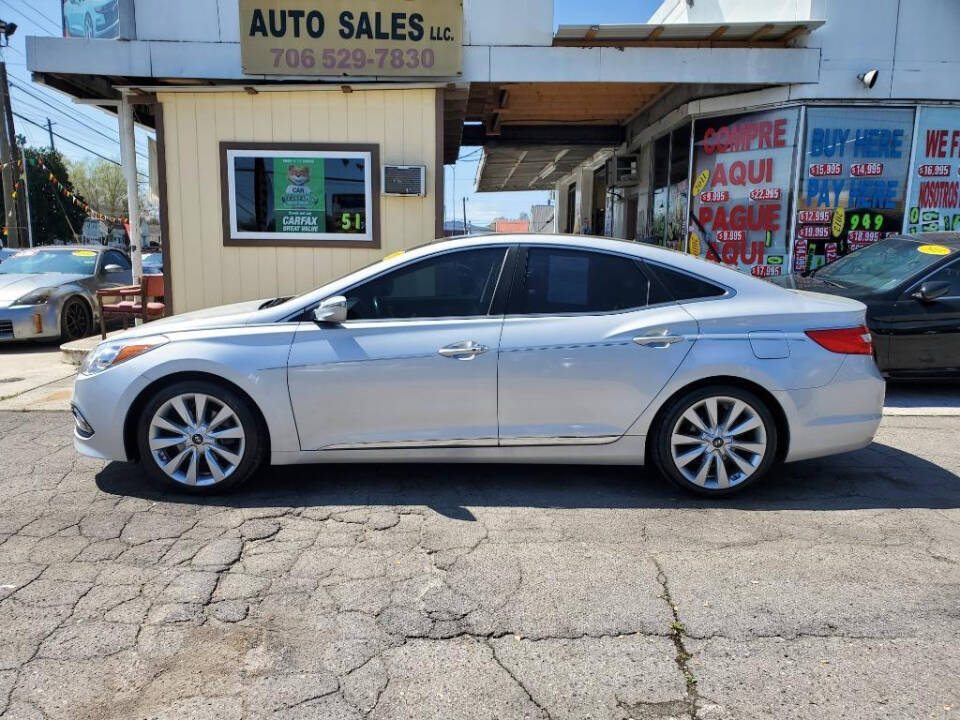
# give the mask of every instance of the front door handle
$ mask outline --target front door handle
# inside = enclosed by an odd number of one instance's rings
[[[685,338],[681,336],[667,334],[667,330],[665,333],[640,336],[633,338],[633,342],[640,346],[649,347],[657,349],[663,349],[668,348],[673,344],[683,342]]]
[[[465,360],[471,360],[489,350],[487,346],[471,341],[463,341],[443,347],[438,350],[438,354],[447,358]]]

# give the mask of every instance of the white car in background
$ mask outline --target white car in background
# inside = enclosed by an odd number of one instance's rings
[[[784,289],[716,264],[647,245],[595,238],[533,235],[499,235],[438,242],[382,261],[302,296],[216,308],[146,324],[98,346],[84,362],[73,397],[76,448],[86,455],[113,460],[137,460],[161,486],[193,493],[221,492],[241,484],[263,464],[370,462],[479,462],[652,464],[680,487],[706,495],[728,495],[758,481],[778,464],[855,450],[870,444],[881,418],[885,386],[875,364],[863,304],[852,300]]]

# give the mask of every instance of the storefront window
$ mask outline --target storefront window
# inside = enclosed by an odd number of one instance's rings
[[[916,150],[911,175],[911,188],[904,225],[906,232],[960,231],[960,144],[960,108],[921,107]]]
[[[807,110],[805,149],[803,157],[802,180],[798,199],[796,241],[794,252],[794,271],[803,272],[820,267],[851,251],[871,244],[891,234],[900,232],[903,225],[906,187],[914,121],[914,109],[872,108],[868,107],[830,108],[813,107]]]
[[[694,127],[694,160],[691,213],[690,253],[728,264],[761,277],[783,274],[788,255],[788,237],[794,158],[798,139],[799,107],[697,120]]]
[[[352,146],[319,150],[317,146],[251,145],[239,146],[225,143],[222,147],[222,161],[226,181],[224,202],[225,244],[353,245],[377,247],[379,243],[375,199],[379,193],[377,148],[373,146]]]
[[[651,233],[651,240],[657,244],[664,244],[667,218],[669,183],[670,136],[666,135],[654,141],[653,154],[653,187]]]

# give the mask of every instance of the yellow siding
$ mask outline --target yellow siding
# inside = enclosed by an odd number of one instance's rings
[[[443,200],[434,196],[436,165],[436,128],[435,91],[430,89],[387,90],[264,92],[259,94],[186,92],[159,94],[164,114],[170,252],[173,310],[177,313],[239,301],[305,292],[398,250],[411,248],[435,237],[435,204]],[[219,143],[224,141],[348,143],[373,143],[380,146],[380,164],[426,165],[427,197],[423,198],[380,197],[381,249],[266,247],[223,247]]]

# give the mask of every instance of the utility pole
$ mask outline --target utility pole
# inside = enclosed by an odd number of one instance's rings
[[[464,234],[468,235],[470,234],[468,229],[467,218],[467,210],[466,212],[467,199],[465,195],[463,198],[463,210]]]
[[[7,243],[10,247],[23,247],[19,208],[17,200],[13,196],[18,174],[15,162],[16,154],[15,146],[16,142],[5,61],[0,50],[0,162],[3,166],[2,175],[2,185],[4,214],[3,225],[8,228]],[[0,48],[6,45],[16,28],[16,24],[0,21]]]
[[[23,189],[25,201],[25,214],[27,226],[28,243],[30,248],[34,248],[34,237],[33,233],[29,186],[28,165],[25,149],[21,148],[20,152],[23,168]]]
[[[48,116],[47,121],[47,126],[49,135],[49,139],[50,149],[55,151],[56,149],[52,127],[53,124]]]

